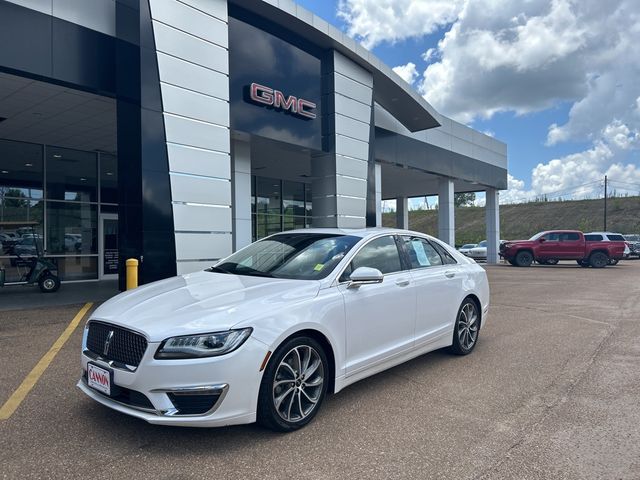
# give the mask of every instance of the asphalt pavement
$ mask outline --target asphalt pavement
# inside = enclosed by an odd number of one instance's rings
[[[317,418],[308,427],[290,434],[277,434],[253,425],[216,429],[195,429],[154,426],[99,406],[74,387],[80,373],[79,352],[82,330],[78,327],[11,416],[0,422],[0,478],[125,478],[184,479],[188,478],[249,479],[429,479],[640,479],[640,261],[630,261],[600,270],[584,269],[570,263],[522,269],[508,266],[487,266],[492,292],[490,315],[474,354],[457,358],[439,350],[362,381],[327,399]],[[7,401],[84,304],[12,311],[0,311],[0,406]]]

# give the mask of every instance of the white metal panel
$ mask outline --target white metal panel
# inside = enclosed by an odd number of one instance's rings
[[[175,143],[212,150],[223,152],[230,152],[230,131],[228,128],[186,118],[180,117],[164,113],[166,137],[167,142]]]
[[[371,107],[362,103],[339,94],[335,94],[335,112],[360,121],[369,123],[371,118]]]
[[[228,22],[227,0],[180,0],[180,1],[217,18],[225,22]]]
[[[231,162],[229,154],[176,144],[168,143],[167,146],[170,171],[175,172],[214,177],[226,179],[230,179],[230,166]]]
[[[369,141],[370,132],[369,121],[365,123],[339,114],[335,114],[335,127],[336,133],[350,137],[359,140],[367,142]]]
[[[176,245],[176,256],[178,261],[183,260],[190,260],[209,259],[226,257],[232,253],[232,237],[230,233],[176,233],[175,237]]]
[[[346,177],[341,175],[337,175],[335,179],[335,183],[338,194],[343,195],[362,197],[366,197],[367,191],[367,182],[365,178],[360,178]]]
[[[229,127],[230,123],[229,114],[229,103],[226,101],[167,84],[161,83],[163,106],[165,112],[174,114],[223,126]]]
[[[339,93],[349,98],[353,99],[370,106],[372,102],[372,89],[365,86],[339,73],[334,73],[335,92]]]
[[[372,73],[358,65],[343,55],[335,51],[334,56],[334,70],[370,88],[373,88],[373,78]]]
[[[170,178],[172,197],[172,201],[183,202],[188,202],[215,205],[231,205],[231,184],[229,180],[201,177],[171,173]]]
[[[366,218],[362,216],[343,216],[341,215],[337,217],[337,227],[342,228],[349,229],[347,228],[355,229],[366,228]]]
[[[451,149],[453,152],[472,157],[473,153],[473,144],[470,142],[459,138],[455,136],[451,138]]]
[[[52,5],[52,16],[104,33],[111,36],[116,36],[115,21],[115,0],[53,0]]]
[[[194,205],[178,204],[173,204],[174,218],[174,227],[177,232],[231,232],[231,207],[214,207]]]
[[[337,154],[351,157],[363,160],[368,160],[369,152],[369,147],[368,142],[358,140],[338,134],[335,139],[336,144],[335,149]]]
[[[224,74],[166,54],[158,51],[157,55],[160,80],[166,83],[180,86],[184,88],[229,101],[229,77]]]
[[[341,196],[336,197],[338,215],[355,216],[363,216],[366,212],[366,198],[362,198]]]
[[[202,40],[159,22],[154,21],[153,25],[157,50],[217,71],[225,74],[229,74],[229,62],[227,49]]]
[[[367,178],[368,161],[364,160],[336,155],[335,166],[335,170],[336,174],[359,178]]]
[[[152,18],[166,24],[224,48],[228,48],[228,30],[226,22],[220,20],[176,0],[151,0],[150,4]]]

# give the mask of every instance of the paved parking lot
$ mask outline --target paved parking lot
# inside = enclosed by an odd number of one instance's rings
[[[0,421],[0,476],[7,478],[241,478],[351,478],[414,478],[463,479],[504,478],[639,479],[640,475],[640,262],[623,262],[618,266],[599,270],[578,268],[575,264],[520,269],[506,266],[488,267],[492,290],[491,317],[472,356],[456,357],[437,351],[361,382],[328,399],[315,421],[303,430],[290,434],[277,434],[252,426],[207,430],[153,426],[106,409],[84,397],[74,386],[78,376],[81,327],[76,330],[11,417]],[[0,405],[4,404],[63,331],[83,305],[0,312]]]

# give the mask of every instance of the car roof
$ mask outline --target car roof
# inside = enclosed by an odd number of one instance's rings
[[[622,235],[622,234],[614,232],[588,232],[590,233],[585,233],[585,235],[590,234],[610,235]]]
[[[350,235],[365,238],[381,234],[407,234],[425,236],[431,237],[429,235],[419,232],[408,230],[385,227],[366,227],[368,228],[357,229],[335,228],[308,228],[292,230],[288,230],[283,232],[279,232],[273,235],[282,234],[307,234],[311,233],[326,234]]]

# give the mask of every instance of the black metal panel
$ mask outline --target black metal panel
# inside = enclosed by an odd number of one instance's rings
[[[438,175],[459,179],[499,189],[507,189],[507,169],[495,166],[421,141],[377,127],[375,131],[375,153],[376,159],[391,163],[413,167]]]
[[[378,205],[376,197],[376,188],[375,145],[376,141],[375,126],[375,114],[374,101],[372,96],[370,118],[369,149],[368,154],[367,177],[366,215],[366,227],[373,227],[377,226],[377,208],[382,207]]]
[[[50,16],[1,0],[0,1],[0,66],[23,71],[38,75],[51,76],[51,38],[52,24]]]

